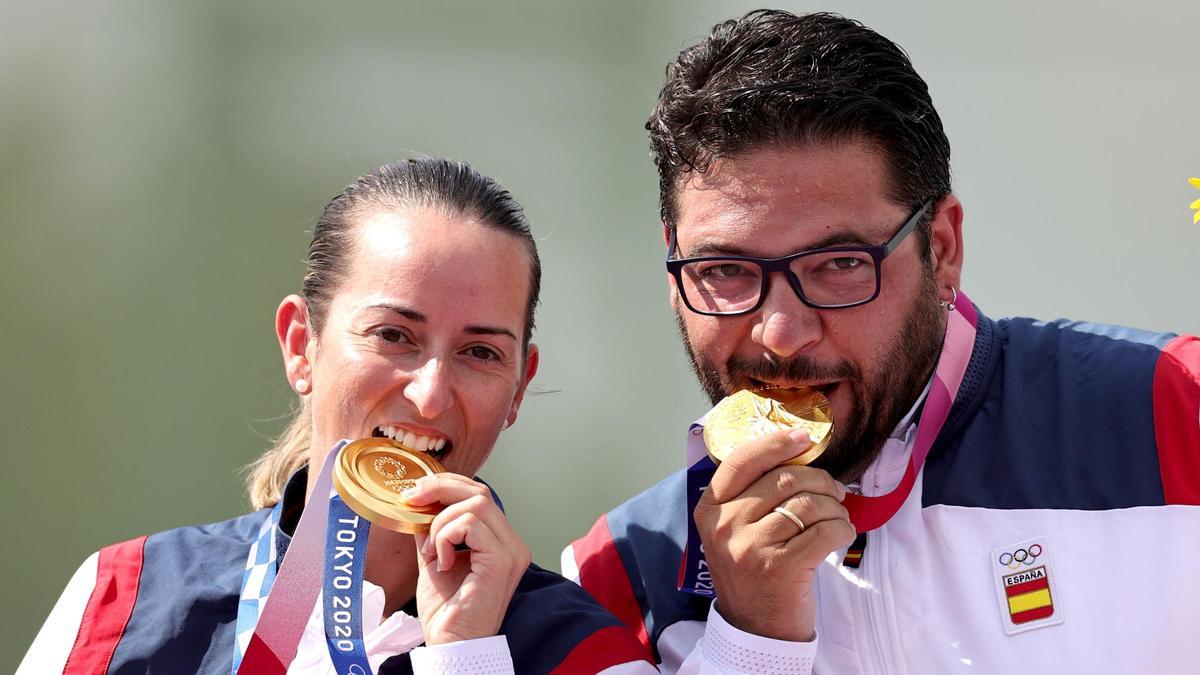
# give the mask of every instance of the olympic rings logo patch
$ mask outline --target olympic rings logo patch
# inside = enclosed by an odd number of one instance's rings
[[[1001,554],[998,561],[1000,565],[1013,569],[1017,569],[1023,566],[1032,566],[1038,557],[1042,555],[1043,549],[1041,545],[1036,543],[1026,548],[1020,548],[1013,552],[1006,552]]]

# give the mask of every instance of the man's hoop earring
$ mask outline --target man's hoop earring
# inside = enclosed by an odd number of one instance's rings
[[[948,301],[939,301],[940,306],[945,310],[952,311],[956,308],[956,303],[958,298],[958,294],[956,288],[952,286],[950,288],[952,295],[951,299]]]

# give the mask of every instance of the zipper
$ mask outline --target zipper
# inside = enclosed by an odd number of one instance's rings
[[[882,585],[883,575],[887,568],[886,561],[886,547],[882,528],[873,533],[871,539],[872,557],[868,560],[864,554],[860,572],[870,584],[872,590],[858,593],[862,600],[862,604],[867,642],[871,665],[867,672],[883,674],[893,672],[889,664],[881,637],[887,629],[884,621],[886,612],[882,600],[883,592]]]

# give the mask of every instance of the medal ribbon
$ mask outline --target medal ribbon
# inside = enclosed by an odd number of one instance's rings
[[[231,674],[236,675],[246,649],[258,621],[261,608],[269,594],[276,575],[276,540],[282,509],[281,499],[269,513],[260,529],[258,538],[250,548],[244,570],[235,626],[235,652]]]
[[[977,331],[978,317],[974,307],[967,296],[960,292],[954,307],[948,314],[945,338],[935,374],[918,423],[916,436],[905,473],[898,486],[889,493],[875,497],[847,494],[843,503],[858,534],[880,528],[898,511],[910,495],[932,445],[943,427],[958,393],[971,356]],[[717,467],[708,456],[703,437],[703,418],[689,427],[687,446],[689,468],[687,472],[688,540],[679,575],[679,591],[714,598],[715,593],[700,539],[692,515],[701,496]]]
[[[974,307],[966,296],[959,292],[955,310],[949,313],[943,350],[918,424],[916,437],[905,473],[898,486],[886,494],[873,497],[848,493],[843,501],[858,534],[880,528],[898,511],[909,496],[931,448],[947,419],[959,390],[974,347],[978,318]]]
[[[325,536],[329,510],[318,508],[305,508],[266,602],[237,671],[238,675],[285,675],[288,666],[295,657],[297,646],[320,591],[322,579],[318,571],[322,569]],[[332,486],[332,471],[336,456],[349,441],[341,441],[332,448],[325,458],[311,495],[331,494]]]
[[[338,675],[372,675],[363,640],[361,613],[363,577],[370,523],[352,511],[335,492],[329,499],[322,594],[324,628],[330,656]]]

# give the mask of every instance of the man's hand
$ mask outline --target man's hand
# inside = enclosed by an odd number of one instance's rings
[[[854,541],[855,531],[841,502],[846,490],[825,471],[805,466],[779,466],[800,454],[810,445],[806,433],[793,429],[757,439],[736,450],[719,466],[693,513],[718,597],[717,606],[723,618],[738,629],[761,636],[788,641],[811,641],[815,634],[815,605],[812,589],[818,565],[833,551]],[[803,521],[804,529],[774,509],[782,506]]]
[[[518,582],[531,562],[531,554],[494,501],[487,487],[462,475],[443,473],[421,479],[411,492],[405,491],[404,499],[416,506],[439,502],[448,506],[433,521],[429,534],[416,536],[419,575],[416,594],[419,617],[423,627],[427,646],[496,635]],[[455,550],[463,544],[467,550]]]

